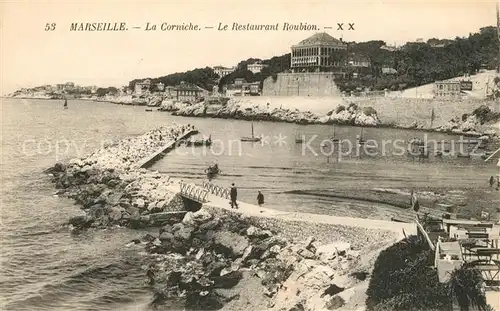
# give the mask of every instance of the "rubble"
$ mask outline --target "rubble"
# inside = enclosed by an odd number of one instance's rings
[[[177,223],[160,228],[159,243],[149,240],[146,245],[147,251],[156,256],[163,256],[152,265],[156,295],[165,299],[184,297],[186,301],[186,306],[203,306],[203,310],[215,310],[220,308],[228,301],[218,293],[217,289],[234,287],[242,280],[244,271],[249,271],[251,276],[259,278],[265,295],[272,300],[271,310],[291,310],[300,306],[307,310],[321,310],[327,308],[339,308],[349,301],[353,293],[348,289],[360,281],[351,274],[359,262],[359,255],[349,259],[352,251],[349,243],[339,242],[323,245],[316,243],[314,236],[297,243],[290,241],[263,228],[248,224],[243,218],[229,215],[214,216],[202,208],[199,212],[189,213]],[[326,254],[327,258],[320,258]]]

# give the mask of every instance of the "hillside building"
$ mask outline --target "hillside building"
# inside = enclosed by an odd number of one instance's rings
[[[347,45],[341,41],[333,37],[326,33],[318,33],[301,41],[297,44],[291,47],[291,67],[294,72],[328,72],[332,71],[332,67],[342,65],[337,61],[335,61],[336,57],[335,56],[341,51],[347,51]]]
[[[182,81],[179,85],[175,87],[175,99],[178,101],[193,103],[198,102],[204,97],[208,96],[208,91],[207,91],[200,87],[196,85]]]
[[[456,97],[464,95],[468,92],[473,91],[473,85],[472,81],[468,80],[453,80],[451,81],[439,81],[435,82],[435,88],[434,93],[435,97]]]
[[[235,71],[235,67],[227,68],[228,67],[218,66],[214,66],[213,69],[214,73],[218,75],[221,78],[225,76],[230,74]]]
[[[263,63],[259,61],[252,64],[248,64],[246,68],[254,74],[259,73],[261,72],[263,68],[267,67],[267,65],[263,64]]]
[[[135,82],[134,93],[140,95],[150,91],[149,90],[151,86],[151,80],[149,79],[147,79],[140,82]]]

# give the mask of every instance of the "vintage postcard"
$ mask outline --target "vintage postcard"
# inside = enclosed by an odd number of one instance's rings
[[[317,311],[334,310],[363,311],[500,310],[500,11],[496,0],[252,1],[18,1],[0,2],[1,144],[0,309],[15,311],[134,310]]]

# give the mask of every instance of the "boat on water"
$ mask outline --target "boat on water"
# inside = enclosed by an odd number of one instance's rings
[[[221,173],[221,171],[218,166],[218,164],[216,164],[209,166],[206,170],[205,168],[205,172],[209,178],[211,178]]]
[[[146,112],[150,112],[154,110],[151,109],[145,109]]]
[[[408,143],[409,144],[413,145],[422,146],[425,144],[424,141],[418,138],[413,138],[409,140]]]
[[[251,130],[252,136],[250,137],[241,137],[241,141],[244,142],[257,142],[261,141],[261,137],[256,137],[254,136],[254,132],[253,121],[251,125]]]
[[[187,146],[209,146],[212,144],[211,135],[207,138],[209,139],[195,140],[188,140],[184,141],[184,144]]]
[[[339,140],[340,139],[336,138],[335,130],[335,126],[333,126],[333,133],[331,138],[330,136],[330,140],[333,142],[338,142]]]
[[[494,154],[493,153],[492,151],[485,151],[482,155],[481,153],[481,158],[483,159],[487,159]]]
[[[303,139],[298,131],[295,139],[295,143],[303,143]]]
[[[366,141],[363,137],[364,128],[361,128],[361,130],[360,135],[357,135],[356,140],[357,140],[357,144],[359,145],[363,145],[367,142]]]

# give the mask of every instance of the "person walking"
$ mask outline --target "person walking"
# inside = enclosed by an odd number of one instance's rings
[[[262,206],[264,203],[264,195],[260,192],[262,191],[258,191],[257,200],[259,206]]]
[[[238,205],[236,201],[237,199],[237,188],[236,188],[234,183],[233,182],[230,190],[231,204],[231,208],[238,208]]]
[[[489,180],[490,187],[494,187],[493,186],[495,182],[494,176],[491,176]]]

